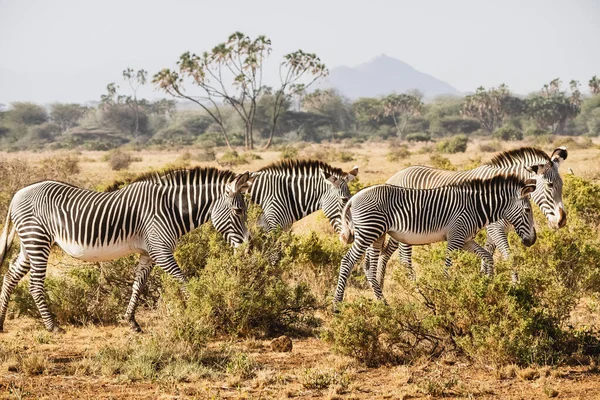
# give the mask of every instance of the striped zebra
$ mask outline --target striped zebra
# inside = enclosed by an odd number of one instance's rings
[[[529,147],[523,147],[498,154],[490,161],[472,170],[456,172],[436,169],[424,166],[415,166],[409,167],[392,176],[386,183],[404,187],[422,189],[429,189],[476,178],[483,179],[490,177],[500,172],[514,174],[522,178],[535,178],[538,186],[531,196],[534,203],[538,205],[548,220],[548,225],[553,229],[558,229],[566,224],[566,214],[562,200],[562,190],[563,184],[558,170],[561,162],[567,159],[568,154],[565,147],[556,148],[550,157],[542,150]],[[382,288],[387,264],[394,251],[399,248],[400,262],[406,266],[410,278],[414,279],[414,272],[411,261],[412,251],[412,245],[400,243],[390,237],[380,258],[377,270],[377,278]],[[497,248],[505,260],[510,257],[508,238],[508,232],[511,225],[503,219],[487,226],[487,240],[484,248],[492,255]],[[489,275],[493,273],[492,267],[482,260],[482,271]],[[512,270],[512,282],[518,281],[518,271]]]
[[[20,252],[4,277],[0,299],[0,332],[2,331],[11,292],[23,276],[30,270],[29,290],[41,315],[46,329],[54,332],[62,330],[53,320],[45,300],[44,281],[51,247],[56,244],[72,257],[86,261],[109,261],[134,253],[141,254],[130,301],[124,316],[134,331],[142,331],[134,318],[139,295],[154,264],[160,265],[162,269],[183,283],[187,281],[173,255],[177,240],[186,233],[210,220],[230,244],[237,247],[250,238],[246,226],[246,206],[242,193],[247,190],[251,180],[248,172],[238,175],[232,172],[208,168],[195,168],[186,170],[170,170],[161,174],[151,173],[140,176],[122,189],[114,186],[103,192],[91,191],[57,181],[45,181],[33,184],[19,190],[12,199],[0,241],[0,265],[4,259],[16,233],[20,239]]]
[[[250,196],[252,201],[261,206],[263,212],[259,219],[259,223],[265,230],[270,231],[279,227],[287,230],[295,222],[320,209],[322,210],[337,233],[339,233],[341,222],[341,211],[350,197],[348,183],[358,175],[358,167],[354,167],[350,172],[344,172],[340,169],[320,161],[314,160],[285,160],[276,162],[257,171],[252,174],[253,182],[250,188]]]
[[[493,262],[492,255],[473,240],[476,233],[486,225],[501,219],[506,219],[512,224],[526,246],[532,245],[537,239],[528,195],[536,189],[536,181],[532,179],[525,180],[515,175],[498,174],[490,178],[465,181],[432,189],[414,189],[385,184],[376,185],[362,190],[352,197],[343,210],[341,242],[353,244],[342,260],[334,300],[334,306],[343,300],[345,286],[351,270],[369,248],[370,265],[364,266],[368,281],[378,299],[384,298],[375,273],[378,258],[382,249],[384,234],[388,234],[398,241],[413,245],[422,245],[447,240],[447,254],[445,264],[445,273],[452,264],[450,254],[454,251],[462,249],[472,252],[488,262]]]

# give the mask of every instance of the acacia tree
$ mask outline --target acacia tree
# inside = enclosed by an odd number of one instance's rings
[[[580,113],[582,100],[578,82],[573,79],[570,83],[570,97],[565,91],[561,91],[561,82],[558,78],[545,85],[540,93],[529,97],[526,101],[527,108],[527,112],[531,118],[535,120],[539,128],[547,129],[556,134],[562,133],[567,121]]]
[[[51,105],[50,112],[50,116],[53,121],[60,126],[61,131],[64,132],[73,127],[76,126],[79,119],[85,115],[87,108],[76,103],[66,104],[59,103],[55,103]]]
[[[512,115],[517,115],[521,113],[523,109],[523,103],[521,99],[513,96],[506,85],[502,84],[497,88],[491,88],[487,90],[483,87],[479,87],[474,94],[466,96],[463,106],[462,114],[477,119],[488,133],[492,133],[503,125],[504,119]]]
[[[277,90],[270,89],[263,85],[263,63],[271,52],[271,40],[264,36],[259,36],[254,40],[239,31],[229,36],[227,41],[216,46],[209,52],[205,52],[200,56],[187,52],[183,54],[178,62],[179,71],[164,69],[154,76],[153,82],[159,88],[175,97],[189,100],[197,104],[205,110],[220,128],[228,147],[232,148],[220,108],[221,104],[232,107],[244,123],[245,146],[248,151],[254,148],[253,130],[256,113],[257,101],[265,91],[274,95],[272,128],[266,146],[270,146],[278,119],[282,112],[282,107],[288,97],[306,88],[327,71],[316,55],[305,53],[301,50],[285,55],[284,60],[280,65],[280,86]],[[202,90],[202,95],[197,97],[185,94],[185,79],[189,79]],[[307,84],[302,84],[298,81],[306,75],[312,75],[313,79]]]
[[[423,104],[421,100],[422,96],[420,93],[406,93],[402,94],[392,94],[385,97],[381,100],[381,111],[383,117],[391,117],[396,128],[398,137],[402,139],[404,129],[410,117],[419,116],[422,109]]]
[[[381,100],[376,98],[368,98],[366,97],[357,99],[353,104],[353,110],[357,121],[361,123],[366,124],[372,125],[378,121],[383,113]]]
[[[593,95],[595,95],[600,94],[600,79],[596,78],[598,77],[594,75],[590,80],[588,83],[590,91]]]

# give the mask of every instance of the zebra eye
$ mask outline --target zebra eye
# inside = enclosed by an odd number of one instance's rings
[[[554,187],[554,184],[550,182],[547,184],[548,188],[550,188],[550,189]]]
[[[239,207],[234,207],[233,209],[234,213],[238,215],[242,215],[243,213],[243,209]]]

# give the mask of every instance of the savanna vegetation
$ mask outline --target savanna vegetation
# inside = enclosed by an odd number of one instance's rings
[[[297,223],[292,232],[263,233],[255,226],[259,208],[252,206],[249,215],[252,245],[234,252],[208,224],[183,237],[175,256],[190,280],[186,291],[156,268],[143,295],[140,320],[146,333],[133,335],[120,320],[128,302],[136,264],[135,257],[93,265],[80,263],[53,251],[46,285],[51,311],[68,332],[56,336],[43,331],[25,279],[14,292],[0,345],[0,395],[19,397],[95,396],[101,390],[113,397],[309,397],[327,394],[330,398],[417,397],[510,397],[526,391],[540,397],[587,396],[599,387],[600,324],[600,194],[597,137],[600,133],[600,84],[595,76],[588,83],[590,95],[581,94],[581,83],[572,81],[567,89],[556,79],[528,96],[517,96],[506,87],[480,88],[468,96],[425,99],[419,91],[351,101],[333,90],[313,90],[312,85],[328,71],[317,55],[299,50],[282,56],[278,86],[268,87],[262,81],[262,71],[272,52],[271,40],[263,36],[252,38],[237,32],[208,52],[182,54],[175,67],[155,73],[127,68],[121,82],[110,83],[99,101],[86,104],[53,104],[13,103],[0,109],[0,211],[3,219],[12,195],[26,184],[51,178],[98,190],[151,169],[206,165],[253,171],[276,159],[313,158],[344,167],[360,165],[360,177],[351,183],[352,191],[383,181],[407,165],[424,164],[451,170],[474,168],[495,152],[526,144],[550,150],[567,145],[570,154],[562,169],[565,177],[564,200],[569,214],[567,227],[551,232],[538,212],[538,241],[532,248],[523,248],[513,236],[513,259],[498,263],[493,280],[479,275],[479,261],[468,254],[458,253],[449,280],[441,272],[444,244],[415,249],[416,283],[407,279],[402,268],[393,260],[386,284],[387,306],[373,300],[361,270],[354,270],[346,302],[336,316],[330,311],[340,260],[346,251],[321,213]],[[292,353],[272,352],[269,342],[282,334],[294,339]],[[152,85],[171,98],[151,102],[137,95],[143,85]],[[516,264],[521,282],[511,285],[510,271]]]
[[[212,49],[198,54],[187,52],[181,55],[174,68],[166,68],[152,75],[144,70],[124,69],[122,82],[108,83],[106,92],[98,100],[84,104],[56,104],[44,105],[22,102],[0,107],[0,148],[7,151],[52,149],[107,150],[126,145],[132,148],[169,149],[175,147],[198,146],[210,152],[216,147],[227,146],[232,152],[236,146],[251,150],[274,146],[285,147],[299,142],[348,141],[355,143],[396,138],[405,142],[426,142],[449,138],[460,141],[477,136],[492,137],[505,141],[552,135],[596,137],[600,134],[600,101],[597,76],[582,84],[589,87],[590,95],[581,94],[581,82],[571,81],[566,89],[558,78],[550,82],[537,92],[524,96],[514,95],[505,84],[495,88],[479,88],[472,94],[462,97],[441,97],[425,100],[418,91],[350,101],[332,89],[313,89],[313,83],[329,72],[317,55],[299,50],[285,55],[279,62],[280,80],[275,87],[263,83],[263,69],[273,60],[269,59],[273,47],[269,38],[262,36],[253,38],[237,32]],[[149,84],[170,99],[151,101],[138,97],[139,88]],[[449,151],[461,151],[465,146],[459,146]]]
[[[493,280],[479,275],[479,260],[465,253],[457,253],[450,280],[443,277],[443,244],[415,249],[417,282],[409,281],[395,259],[385,285],[388,307],[374,301],[361,270],[355,270],[340,314],[331,314],[331,301],[341,258],[346,251],[321,213],[297,223],[291,232],[262,233],[255,225],[258,207],[251,207],[248,223],[253,234],[252,247],[234,252],[208,224],[184,237],[177,246],[176,259],[190,279],[186,296],[179,284],[155,268],[143,296],[140,318],[144,334],[133,334],[121,320],[128,301],[135,270],[136,257],[101,264],[82,264],[57,251],[52,254],[46,285],[51,311],[68,330],[62,336],[44,332],[24,279],[12,297],[6,331],[0,337],[0,391],[24,397],[64,391],[67,383],[92,396],[101,384],[112,396],[153,397],[166,394],[184,397],[307,397],[325,394],[333,398],[457,396],[506,397],[525,391],[546,397],[590,394],[600,381],[596,366],[600,354],[598,296],[600,281],[599,191],[598,151],[594,142],[571,137],[569,156],[563,166],[565,203],[570,216],[566,227],[558,231],[549,230],[541,213],[537,213],[538,242],[526,249],[513,237],[511,262],[499,262]],[[383,181],[400,168],[412,164],[436,165],[449,169],[471,169],[505,146],[493,138],[464,142],[467,152],[448,151],[444,146],[420,142],[401,143],[394,137],[376,147],[351,144],[294,145],[278,150],[234,153],[219,147],[207,162],[200,151],[131,153],[126,151],[6,154],[0,162],[2,216],[13,192],[28,183],[49,177],[100,190],[115,180],[156,167],[210,165],[226,158],[236,170],[257,169],[278,158],[315,157],[343,167],[360,165],[359,179],[352,182],[352,190]],[[293,339],[292,353],[272,352],[269,341],[283,334]],[[565,139],[546,137],[514,144],[536,144],[550,151]],[[521,282],[511,285],[510,271],[515,263]],[[124,158],[121,168],[109,168]]]

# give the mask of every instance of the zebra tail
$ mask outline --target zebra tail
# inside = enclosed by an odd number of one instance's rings
[[[350,199],[344,208],[342,212],[341,224],[342,223],[340,235],[340,241],[344,244],[349,244],[353,243],[354,239],[354,226],[352,221],[352,217],[351,210],[352,199]]]
[[[9,232],[9,229],[11,224],[11,220],[10,216],[11,214],[12,202],[9,206],[7,215],[4,227],[2,233],[0,237],[0,264],[1,266],[13,242],[16,231],[16,227],[13,225]]]

